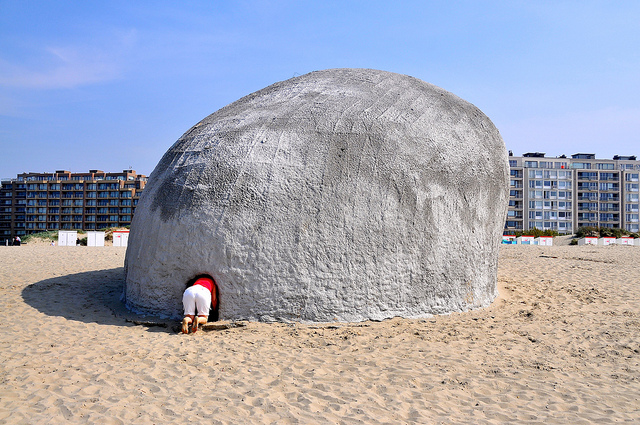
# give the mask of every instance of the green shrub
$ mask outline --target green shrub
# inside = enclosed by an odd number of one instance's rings
[[[614,237],[619,238],[623,236],[629,235],[633,235],[628,231],[623,229],[617,228],[612,228],[602,227],[598,228],[592,227],[579,227],[575,234],[576,237],[581,238],[586,236],[597,237]]]
[[[521,236],[532,236],[536,237],[545,236],[550,236],[552,237],[559,236],[559,232],[552,230],[543,230],[545,231],[535,228],[525,231],[520,231],[512,232],[514,231],[508,232],[515,235],[516,237]],[[504,233],[507,234],[509,233]]]
[[[27,243],[30,241],[41,240],[54,241],[58,241],[58,230],[54,231],[48,231],[30,234],[25,236],[21,238],[23,243]]]

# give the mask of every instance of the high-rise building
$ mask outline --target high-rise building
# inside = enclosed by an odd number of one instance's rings
[[[112,227],[121,227],[130,225],[138,201],[147,181],[147,176],[138,174],[133,170],[124,170],[120,173],[110,173],[99,170],[91,170],[87,173],[74,173],[64,170],[60,170],[53,173],[22,173],[11,179],[3,179],[0,183],[0,244],[14,237],[52,230],[97,230]]]
[[[639,183],[640,163],[635,156],[615,156],[610,160],[596,158],[594,154],[577,153],[568,158],[564,155],[556,158],[546,158],[544,153],[526,153],[521,157],[515,157],[509,154],[510,176],[510,194],[507,220],[505,224],[505,231],[525,231],[535,228],[543,230],[553,230],[563,234],[572,234],[581,226],[619,228],[634,232],[639,232]]]

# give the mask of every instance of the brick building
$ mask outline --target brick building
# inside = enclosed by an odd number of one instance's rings
[[[110,173],[99,170],[91,170],[86,173],[74,173],[64,170],[60,170],[53,173],[22,173],[11,179],[3,179],[0,183],[0,244],[14,237],[46,231],[65,230],[96,230],[112,227],[121,227],[130,225],[138,201],[147,181],[147,176],[138,174],[133,170],[124,170],[120,173]]]

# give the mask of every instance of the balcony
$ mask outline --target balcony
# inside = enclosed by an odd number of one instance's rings
[[[581,216],[579,213],[578,216],[578,221],[583,221],[594,222],[598,222],[597,217],[593,216]]]
[[[516,230],[522,230],[523,228],[523,224],[520,222],[507,222],[505,225],[505,229]]]
[[[578,174],[577,179],[581,181],[597,181],[598,179],[598,178],[597,174],[593,175],[586,175],[579,173]]]

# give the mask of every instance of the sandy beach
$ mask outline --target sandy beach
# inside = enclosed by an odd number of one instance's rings
[[[499,298],[486,309],[419,320],[395,319],[379,322],[317,324],[247,323],[245,327],[183,335],[168,327],[136,325],[122,310],[119,298],[123,283],[124,247],[51,247],[43,244],[0,248],[0,312],[3,331],[0,336],[0,422],[10,424],[46,423],[153,424],[180,423],[247,424],[306,424],[573,423],[640,423],[640,247],[501,246],[499,272]]]

